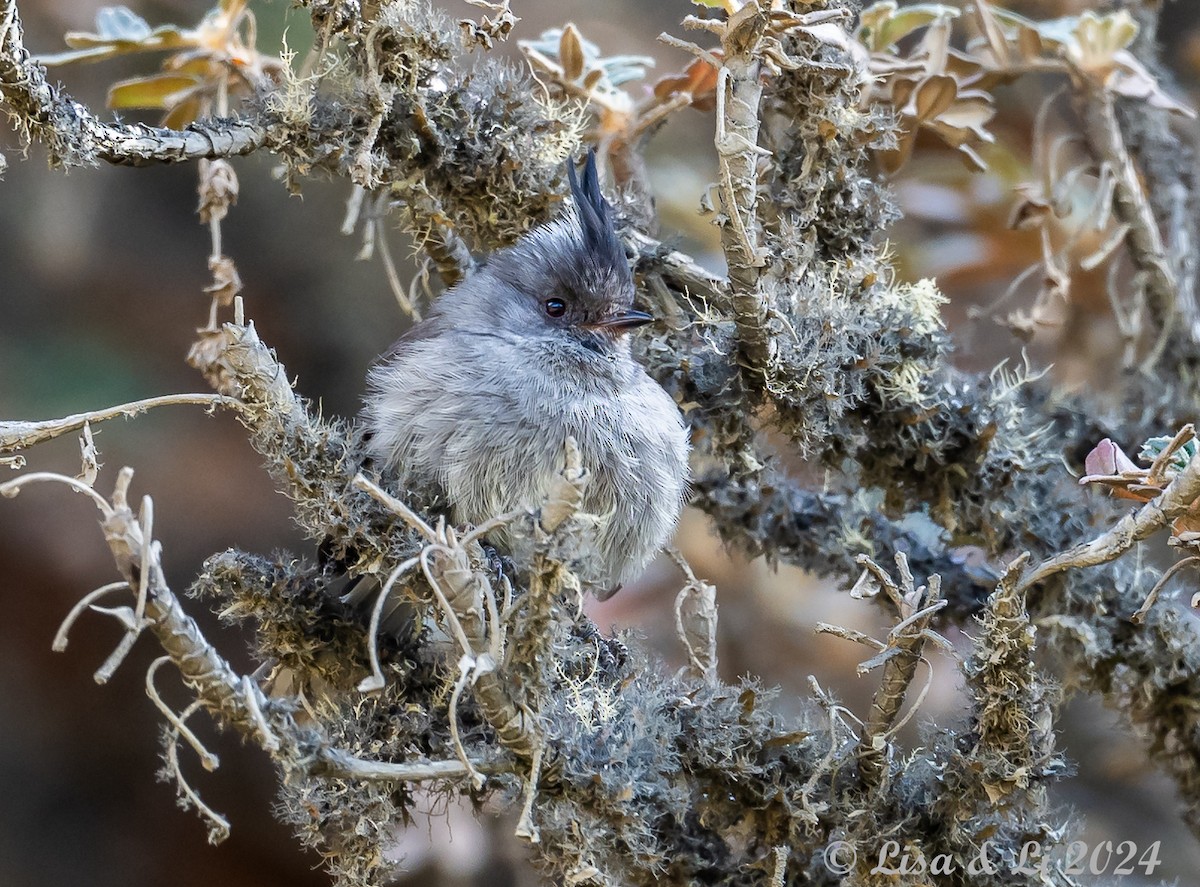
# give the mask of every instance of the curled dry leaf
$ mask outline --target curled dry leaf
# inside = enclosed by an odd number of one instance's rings
[[[495,42],[506,40],[515,25],[520,19],[511,12],[509,0],[496,3],[485,0],[465,0],[471,5],[492,12],[492,16],[485,15],[477,22],[471,19],[460,19],[458,23],[468,46],[479,46],[487,50],[493,49]]]
[[[1015,230],[1033,230],[1041,227],[1056,213],[1052,202],[1037,185],[1028,183],[1016,186],[1015,190],[1019,196],[1010,216],[1008,224],[1009,228]]]
[[[667,102],[678,96],[687,96],[690,106],[704,112],[714,111],[716,104],[716,89],[718,77],[718,69],[704,59],[696,58],[681,73],[666,76],[653,83],[653,95],[661,102]],[[718,48],[710,52],[717,59],[722,58],[722,53]]]
[[[199,204],[197,212],[202,222],[221,221],[226,217],[230,206],[236,204],[239,191],[239,182],[235,171],[230,163],[224,159],[212,160],[201,160],[199,164],[200,179],[199,184]]]
[[[243,285],[233,260],[228,256],[222,255],[209,258],[209,268],[213,275],[213,282],[202,291],[212,295],[219,305],[226,307],[233,304],[234,298],[241,292]]]

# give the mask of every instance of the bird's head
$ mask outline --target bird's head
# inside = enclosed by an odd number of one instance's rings
[[[627,346],[626,333],[654,319],[648,314],[632,309],[634,289],[628,261],[613,224],[611,209],[600,190],[594,152],[589,152],[581,181],[572,163],[567,168],[574,204],[558,218],[529,232],[516,244],[495,254],[488,262],[487,272],[500,286],[491,306],[495,323],[533,336],[570,339],[593,351],[608,353]]]

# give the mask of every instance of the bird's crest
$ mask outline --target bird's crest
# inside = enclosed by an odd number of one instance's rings
[[[582,183],[578,176],[573,162],[568,162],[568,177],[575,205],[582,242],[589,253],[600,263],[628,271],[625,253],[614,228],[611,208],[601,192],[594,149],[589,149],[583,172]]]

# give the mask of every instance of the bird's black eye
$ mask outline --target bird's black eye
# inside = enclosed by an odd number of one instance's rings
[[[557,318],[562,317],[566,311],[566,303],[560,299],[555,298],[546,300],[544,304],[545,311],[550,317]]]

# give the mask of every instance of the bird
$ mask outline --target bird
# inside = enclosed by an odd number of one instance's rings
[[[637,577],[673,535],[688,491],[689,432],[677,404],[632,355],[630,332],[653,321],[653,316],[635,308],[631,269],[614,226],[613,210],[601,192],[594,151],[588,151],[581,180],[572,161],[566,167],[573,201],[554,219],[530,230],[512,245],[492,253],[474,273],[439,296],[426,317],[410,328],[369,372],[363,414],[367,456],[403,489],[431,490],[456,524],[476,526],[502,514],[539,508],[564,469],[567,440],[573,437],[589,475],[580,510],[595,517],[591,537],[571,566],[582,585],[603,600]],[[489,532],[486,539],[519,570],[528,569],[534,555],[532,538],[509,525]]]

